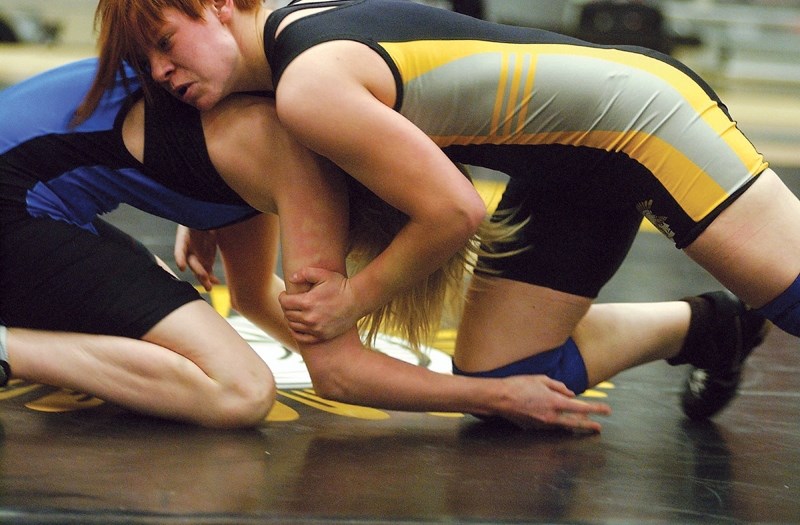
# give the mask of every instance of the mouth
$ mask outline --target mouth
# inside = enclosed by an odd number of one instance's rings
[[[180,85],[176,86],[171,86],[170,91],[179,99],[183,101],[191,85],[190,83]]]

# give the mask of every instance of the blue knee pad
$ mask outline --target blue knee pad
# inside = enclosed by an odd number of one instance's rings
[[[774,299],[755,311],[774,323],[778,327],[792,335],[796,336],[800,336],[800,275],[787,289]]]
[[[571,336],[562,346],[534,355],[493,370],[478,372],[463,372],[453,364],[453,374],[474,377],[499,378],[517,375],[534,375],[541,374],[562,382],[577,395],[583,392],[588,388],[588,379],[584,360]]]

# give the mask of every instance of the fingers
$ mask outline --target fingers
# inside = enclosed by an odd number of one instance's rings
[[[325,341],[326,339],[321,332],[312,329],[303,323],[293,322],[287,320],[287,324],[293,336],[298,343],[303,344],[316,344]]]
[[[287,325],[295,338],[300,343],[309,344],[313,344],[321,342],[327,339],[326,335],[322,329],[315,324],[310,324],[299,318],[294,317],[295,312],[290,312],[284,314],[287,322]]]
[[[181,272],[185,271],[187,266],[187,259],[186,255],[188,250],[184,243],[180,243],[176,241],[174,248],[173,254],[175,261],[176,265]]]
[[[570,412],[584,414],[611,415],[611,410],[610,406],[604,403],[590,402],[592,403],[576,399],[570,401],[567,407],[560,409],[563,411],[565,410]]]
[[[203,286],[206,291],[210,291],[215,284],[220,284],[219,279],[213,274],[213,269],[209,271],[199,258],[193,255],[190,255],[187,260],[188,266],[195,276],[199,283]]]
[[[307,283],[312,285],[320,282],[324,280],[328,274],[335,273],[321,268],[305,267],[297,272],[293,273],[289,279],[290,282],[297,284]]]
[[[602,427],[600,423],[590,418],[589,415],[610,415],[612,409],[607,404],[601,403],[592,403],[576,399],[570,399],[563,402],[559,408],[554,411],[552,417],[548,423],[574,431],[583,432],[600,432]]]
[[[590,418],[588,414],[609,415],[610,409],[606,406],[592,406],[592,404],[586,403],[591,408],[583,407],[576,407],[578,410],[564,409],[555,409],[550,411],[545,415],[541,415],[534,420],[514,421],[519,426],[526,429],[565,430],[578,433],[599,433],[602,429],[602,425],[598,422]]]
[[[603,416],[611,414],[611,409],[606,403],[590,402],[576,398],[575,394],[561,382],[542,375],[528,375],[524,376],[510,376],[504,380],[511,382],[513,391],[519,395],[513,416],[506,412],[506,417],[523,428],[537,428],[564,429],[579,433],[600,432],[602,424],[590,418],[595,415]]]
[[[565,384],[559,381],[553,379],[547,376],[542,376],[543,380],[548,388],[570,398],[574,398],[575,396],[574,392],[567,388]]]
[[[322,342],[321,335],[315,328],[315,326],[306,319],[308,314],[304,312],[303,294],[290,294],[286,292],[281,292],[278,296],[278,300],[283,312],[287,325],[296,341],[302,344],[313,344]]]
[[[187,231],[185,227],[178,225],[176,232],[176,237],[173,251],[173,255],[177,266],[181,271],[185,271],[186,267],[186,241]]]
[[[558,381],[554,381],[553,389],[561,394],[563,389],[570,393],[570,398],[561,400],[556,406],[545,423],[559,427],[582,433],[587,432],[595,433],[601,431],[602,425],[588,416],[593,415],[599,415],[606,416],[611,414],[611,407],[605,403],[589,402],[573,398],[574,394]]]
[[[181,272],[185,271],[187,266],[185,255],[185,252],[182,250],[179,251],[177,247],[174,251],[174,256],[176,265]]]
[[[557,411],[561,414],[575,414],[585,416],[590,414],[603,415],[608,415],[612,412],[610,406],[604,403],[592,402],[576,399],[576,395],[561,382],[550,378],[546,376],[543,376],[546,385],[552,390],[568,398],[561,401],[557,407]]]
[[[525,430],[564,430],[579,434],[598,433],[602,431],[602,425],[583,414],[575,414],[567,412],[560,413],[556,412],[549,417],[544,417],[537,420],[512,420],[513,423]]]
[[[284,312],[285,316],[291,312],[301,311],[303,308],[303,302],[304,294],[290,294],[286,292],[281,292],[278,297],[279,303]]]
[[[553,423],[556,426],[567,429],[573,432],[582,433],[599,433],[602,429],[602,425],[598,422],[591,419],[584,414],[578,414],[565,412],[557,415]]]

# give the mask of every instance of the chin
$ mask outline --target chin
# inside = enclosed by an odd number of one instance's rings
[[[214,108],[220,101],[223,97],[207,95],[189,103],[201,111],[205,111]]]

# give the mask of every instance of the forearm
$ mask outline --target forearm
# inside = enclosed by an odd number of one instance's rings
[[[477,228],[476,221],[465,216],[453,218],[447,221],[446,225],[436,225],[436,221],[425,223],[411,221],[402,229],[385,250],[355,275],[350,278],[350,283],[358,300],[361,316],[367,315],[387,303],[400,292],[405,290],[422,280],[442,266],[467,243]]]
[[[285,347],[293,351],[299,351],[299,348],[288,327],[277,297],[284,289],[284,282],[277,275],[273,275],[268,286],[258,290],[257,296],[235,292],[231,294],[233,307],[254,324]]]
[[[286,347],[296,351],[298,347],[287,325],[278,300],[279,294],[285,290],[284,281],[275,274],[278,248],[279,229],[277,216],[263,213],[247,221],[218,230],[216,237],[224,266],[232,307],[268,334]]]
[[[424,412],[430,411],[459,412],[487,415],[500,413],[508,400],[505,394],[505,384],[500,380],[454,376],[439,373],[395,359],[384,354],[364,348],[353,331],[333,340],[303,349],[303,354],[318,394],[329,399],[365,406],[393,410]]]

